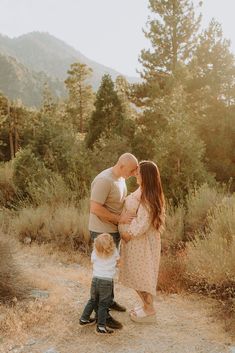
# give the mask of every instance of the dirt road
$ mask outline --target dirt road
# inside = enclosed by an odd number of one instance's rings
[[[1,337],[0,352],[28,353],[154,353],[232,353],[235,345],[228,333],[224,329],[224,323],[216,317],[217,303],[213,300],[204,298],[194,295],[173,294],[169,295],[159,294],[156,302],[157,324],[138,324],[131,322],[127,313],[121,313],[113,312],[113,316],[124,324],[124,328],[110,337],[101,337],[94,334],[94,326],[80,328],[78,322],[80,313],[89,295],[89,289],[91,274],[89,264],[83,261],[79,264],[62,262],[58,256],[49,255],[41,248],[24,248],[18,258],[26,274],[33,281],[35,286],[40,289],[37,299],[32,299],[24,305],[17,303],[15,307],[9,311],[1,308],[1,316],[9,324],[9,329],[6,335]],[[125,305],[129,311],[138,300],[133,291],[116,284],[115,290],[116,300]]]

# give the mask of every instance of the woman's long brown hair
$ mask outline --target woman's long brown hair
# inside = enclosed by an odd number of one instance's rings
[[[141,202],[149,206],[151,214],[153,226],[157,229],[164,225],[165,213],[164,211],[165,205],[164,195],[161,182],[160,174],[157,166],[154,162],[150,161],[142,161],[139,163],[140,169],[140,173],[142,180],[141,187],[142,191],[141,196]]]

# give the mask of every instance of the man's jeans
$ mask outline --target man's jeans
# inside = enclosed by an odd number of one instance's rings
[[[117,248],[119,247],[120,239],[120,234],[119,232],[111,233],[107,232],[113,237],[113,239]],[[94,240],[98,235],[102,234],[102,233],[91,231],[90,232],[91,240],[94,241]]]
[[[90,294],[90,298],[84,309],[82,314],[81,319],[85,320],[89,320],[91,314],[94,309],[97,317],[97,324],[100,326],[106,326],[106,319],[109,315],[108,314],[108,309],[112,301],[113,285],[113,281],[107,279],[94,277],[92,280]]]

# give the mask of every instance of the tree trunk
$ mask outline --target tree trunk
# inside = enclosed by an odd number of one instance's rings
[[[177,59],[177,38],[176,21],[176,0],[173,0],[173,31],[172,44],[173,54],[172,69],[172,73],[174,74],[176,69],[178,57]]]
[[[83,114],[82,99],[82,90],[81,83],[79,88],[80,100],[79,104],[80,120],[80,133],[83,133]]]

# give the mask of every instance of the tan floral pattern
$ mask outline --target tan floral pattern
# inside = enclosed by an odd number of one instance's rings
[[[119,224],[119,229],[120,233],[128,231],[133,235],[133,239],[126,244],[123,240],[121,243],[121,263],[119,277],[119,281],[124,285],[139,291],[144,291],[156,296],[157,282],[159,268],[161,249],[161,242],[160,233],[152,226],[149,212],[147,208],[140,204],[140,188],[137,191],[129,195],[125,200],[124,211],[136,212],[136,218],[132,221],[130,225]]]

